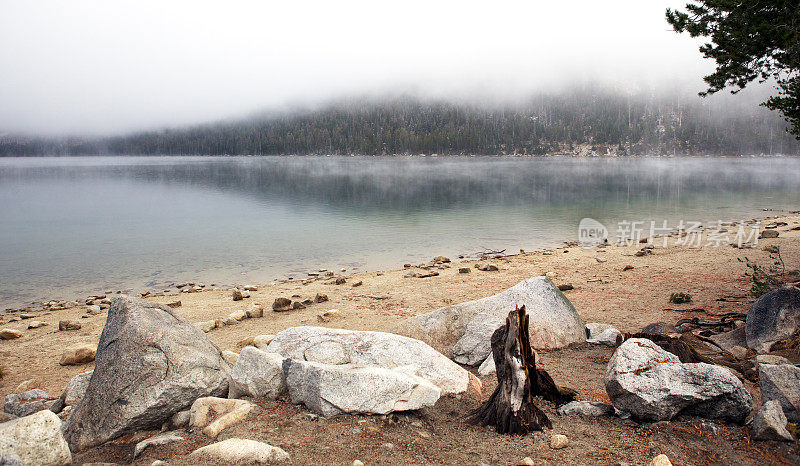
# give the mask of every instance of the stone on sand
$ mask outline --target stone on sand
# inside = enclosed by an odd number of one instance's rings
[[[231,438],[226,440],[202,447],[196,450],[190,454],[189,458],[197,462],[208,462],[226,464],[258,465],[290,460],[289,454],[280,448],[265,443],[247,439],[235,438]]]
[[[67,465],[72,463],[72,456],[67,443],[62,435],[61,422],[57,415],[47,409],[31,415],[0,424],[0,457],[16,455],[22,465]]]
[[[459,394],[479,388],[480,383],[474,376],[422,341],[390,333],[381,332],[348,330],[309,326],[289,328],[278,333],[268,347],[267,351],[278,353],[287,358],[299,361],[330,362],[335,359],[345,360],[354,365],[392,369],[403,366],[416,366],[418,375],[442,389],[443,394]],[[339,350],[343,352],[344,356],[337,354]],[[319,357],[321,361],[314,360]]]
[[[249,401],[214,397],[204,397],[196,399],[190,409],[190,417],[189,426],[196,428],[202,428],[203,434],[214,439],[223,430],[231,426],[244,420],[251,411],[257,406]]]
[[[524,304],[530,319],[529,329],[531,345],[536,349],[554,349],[585,341],[586,337],[584,326],[574,307],[559,289],[547,277],[533,277],[493,296],[445,307],[429,313],[406,319],[395,328],[394,332],[424,341],[437,350],[459,362],[475,365],[484,361],[491,351],[491,325],[496,325],[495,329],[503,325],[509,312]]]
[[[98,445],[129,432],[159,427],[173,415],[191,405],[197,398],[207,396],[223,396],[227,394],[230,366],[224,360],[219,349],[206,335],[171,308],[125,296],[114,299],[99,342],[95,368],[83,398],[74,409],[65,425],[65,436],[74,452]]]
[[[681,412],[711,419],[719,419],[742,424],[752,410],[752,398],[740,381],[725,367],[703,363],[681,363],[677,356],[664,350],[648,339],[634,338],[626,341],[617,348],[608,365],[604,377],[606,390],[615,407],[630,414],[636,418],[650,421],[669,420]]]

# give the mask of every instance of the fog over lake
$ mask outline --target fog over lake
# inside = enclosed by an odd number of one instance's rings
[[[762,209],[797,210],[800,199],[800,160],[780,158],[594,159],[551,158],[263,157],[81,157],[71,158],[0,159],[0,307],[5,308],[44,298],[73,299],[108,289],[158,289],[172,282],[189,281],[223,284],[263,283],[282,277],[305,278],[306,272],[320,268],[372,270],[401,267],[404,262],[418,263],[437,255],[455,256],[484,250],[552,248],[577,239],[577,225],[584,216],[600,220],[614,235],[619,221],[668,221],[674,228],[679,220],[712,222],[741,220],[770,214]]]

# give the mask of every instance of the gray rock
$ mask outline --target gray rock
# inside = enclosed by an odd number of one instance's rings
[[[665,322],[655,322],[657,323],[652,323],[646,326],[642,329],[641,333],[653,334],[666,335],[675,333],[679,333],[677,329],[674,325],[669,324]]]
[[[613,347],[617,346],[618,342],[622,342],[623,336],[621,332],[617,329],[612,327],[613,328],[608,328],[597,334],[588,339],[587,338],[587,343],[609,346]]]
[[[785,415],[789,421],[794,422],[800,421],[800,368],[793,365],[781,364],[782,365],[759,364],[758,371],[761,388],[762,400],[777,400],[782,407]]]
[[[231,378],[229,392],[229,398],[238,398],[243,396],[271,400],[275,399],[286,391],[286,383],[282,366],[284,358],[280,354],[265,352],[251,345],[242,349],[238,359],[231,372]]]
[[[557,412],[561,415],[579,415],[597,417],[597,416],[612,415],[614,412],[614,406],[605,403],[588,401],[572,401],[558,408]]]
[[[586,339],[594,338],[598,335],[604,331],[608,329],[614,328],[611,324],[597,323],[585,323],[586,335]]]
[[[787,419],[780,404],[777,400],[769,400],[763,404],[761,408],[756,414],[753,419],[752,425],[753,437],[762,440],[773,440],[794,442],[794,440],[787,428]]]
[[[0,466],[22,466],[21,460],[19,456],[15,454],[0,454]]]
[[[63,409],[63,402],[58,398],[51,396],[41,389],[33,389],[31,390],[17,394],[10,394],[5,397],[4,410],[5,412],[16,416],[23,417],[45,409],[57,413]]]
[[[66,465],[72,463],[72,456],[61,430],[61,421],[56,414],[48,410],[43,410],[31,415],[0,424],[0,457],[12,458],[12,455],[17,456],[22,465]]]
[[[207,463],[224,464],[236,464],[259,465],[289,460],[290,456],[282,449],[265,443],[247,439],[232,438],[202,447],[192,452],[189,458],[199,464]]]
[[[137,443],[134,450],[133,459],[137,458],[146,448],[153,446],[157,446],[184,440],[184,437],[180,436],[174,432],[167,432],[162,434],[151,437]]]
[[[415,367],[391,369],[376,367],[362,367],[351,365],[333,365],[297,360],[287,359],[283,364],[290,396],[293,403],[301,403],[316,413],[326,416],[349,413],[386,414],[395,411],[406,411],[434,405],[441,395],[441,389],[428,381],[413,374]]]
[[[474,382],[480,383],[465,370],[423,342],[411,338],[384,332],[359,331],[316,327],[294,327],[279,332],[268,346],[267,351],[277,353],[297,361],[305,360],[324,363],[333,360],[346,360],[355,365],[393,369],[397,367],[412,365],[418,367],[418,375],[442,389],[445,394],[458,394],[466,392]],[[340,354],[340,350],[345,351],[344,355]],[[319,345],[325,341],[324,347]],[[313,359],[320,356],[321,360]]]
[[[778,355],[770,354],[758,354],[755,359],[757,365],[764,364],[776,365],[787,364],[793,364],[786,358]]]
[[[607,367],[604,378],[606,390],[615,407],[637,418],[651,421],[668,420],[681,412],[711,419],[719,419],[742,424],[752,410],[752,398],[739,380],[727,368],[703,363],[681,363],[677,356],[662,349],[650,340],[635,338],[626,341],[616,350]]]
[[[489,355],[491,331],[487,326],[493,316],[498,327],[503,324],[509,312],[524,304],[530,319],[529,329],[531,345],[536,349],[553,349],[586,341],[585,328],[575,309],[561,291],[547,277],[535,277],[524,281],[496,295],[476,300],[445,307],[429,313],[410,318],[402,322],[395,328],[395,332],[422,340],[447,356],[470,361],[474,364],[479,364]],[[480,325],[469,326],[477,316],[481,316]],[[482,344],[476,343],[482,339]]]
[[[727,351],[733,353],[736,346],[747,348],[745,327],[742,326],[728,332],[713,335],[709,338],[715,343]]]
[[[792,286],[787,286],[772,291],[763,295],[755,302],[747,314],[745,327],[746,331],[747,346],[761,353],[765,353],[769,351],[772,344],[779,340],[789,337],[800,324],[800,288]]]
[[[190,409],[185,409],[187,410],[180,411],[174,414],[170,419],[166,425],[169,430],[171,430],[184,427],[188,425],[190,420]]]
[[[87,388],[92,375],[93,371],[87,371],[77,375],[71,379],[61,396],[61,398],[65,406],[75,406],[82,400]]]
[[[493,355],[489,355],[479,367],[478,370],[479,375],[486,375],[496,373],[496,366]]]
[[[474,366],[486,360],[487,357],[491,357],[491,336],[497,329],[505,325],[505,318],[501,318],[497,316],[482,313],[477,315],[468,323],[464,336],[455,343],[452,351],[454,360],[459,363]]]
[[[204,333],[169,307],[124,296],[114,300],[99,342],[94,369],[83,399],[73,410],[65,425],[65,436],[73,451],[79,451],[100,444],[129,432],[159,427],[174,414],[190,406],[200,396],[227,395],[230,367],[224,360],[218,347],[212,343]]]

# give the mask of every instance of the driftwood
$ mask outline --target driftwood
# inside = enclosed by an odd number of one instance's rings
[[[494,332],[491,339],[492,353],[495,362],[498,384],[490,398],[477,410],[472,414],[469,420],[474,424],[495,426],[498,433],[524,435],[531,431],[541,430],[545,427],[552,428],[552,424],[544,412],[534,404],[534,397],[539,396],[558,405],[574,400],[575,392],[568,389],[559,388],[547,372],[536,367],[535,353],[531,349],[529,338],[529,319],[523,306],[509,313],[505,325]]]

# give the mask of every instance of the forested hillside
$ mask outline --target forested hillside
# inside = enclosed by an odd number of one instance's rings
[[[0,138],[0,155],[159,154],[261,154],[268,155],[291,154],[546,154],[571,153],[580,155],[761,154],[799,154],[800,143],[785,132],[786,125],[775,113],[730,99],[726,101],[626,95],[619,93],[582,92],[538,95],[513,104],[493,106],[404,98],[377,100],[340,101],[311,110],[299,110],[227,122],[101,138],[43,139],[9,135]]]

